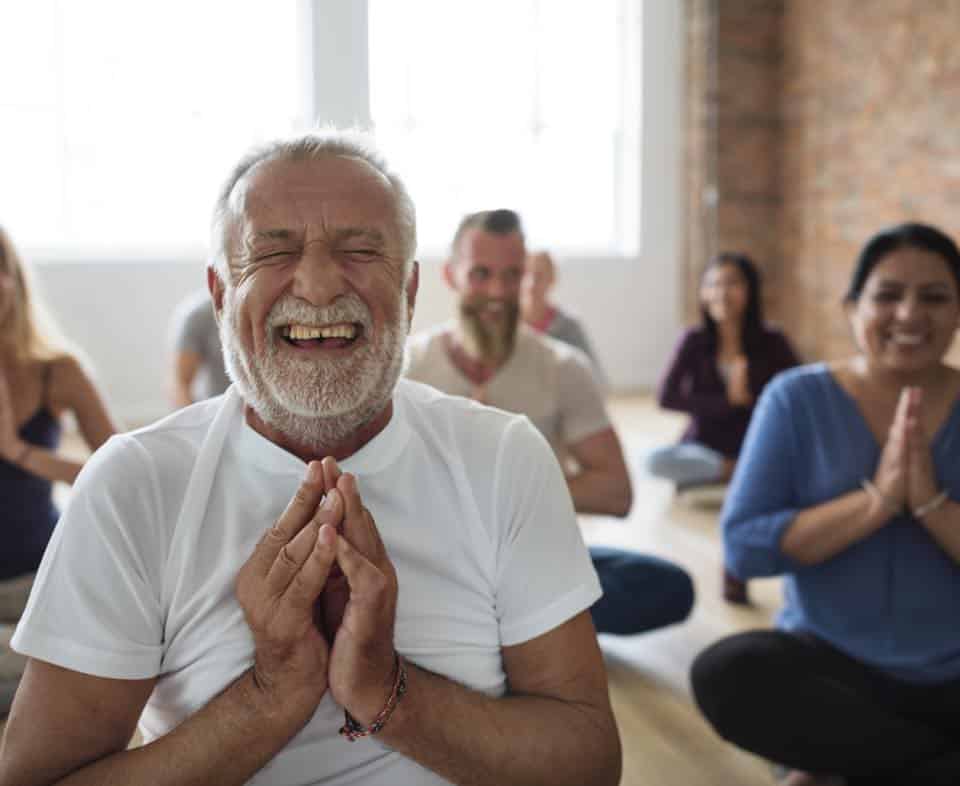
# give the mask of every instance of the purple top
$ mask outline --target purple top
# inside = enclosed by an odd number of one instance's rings
[[[733,406],[728,402],[725,383],[716,362],[716,348],[705,328],[697,327],[688,330],[679,341],[658,391],[658,402],[663,408],[686,412],[691,415],[691,421],[681,441],[696,441],[730,458],[736,458],[739,453],[754,406]],[[799,361],[783,332],[767,326],[763,333],[761,349],[748,355],[749,386],[755,402],[765,386],[778,372],[797,365]]]

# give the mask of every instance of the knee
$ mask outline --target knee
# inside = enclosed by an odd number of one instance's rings
[[[692,693],[701,712],[721,736],[729,739],[738,737],[738,719],[747,716],[756,722],[756,712],[750,708],[751,698],[768,693],[761,687],[771,667],[771,645],[775,647],[775,642],[765,640],[765,633],[751,632],[724,638],[710,646],[698,655],[691,666],[690,677]]]
[[[665,595],[671,600],[667,605],[673,612],[675,618],[671,620],[671,624],[677,623],[687,619],[691,612],[695,601],[695,591],[693,581],[687,571],[676,565],[666,563],[661,581]]]
[[[672,468],[675,464],[673,457],[674,449],[672,446],[659,448],[654,450],[647,455],[644,461],[644,466],[647,473],[656,477],[665,478],[670,479],[673,473]]]

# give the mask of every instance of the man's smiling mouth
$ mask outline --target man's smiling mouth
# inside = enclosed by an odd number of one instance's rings
[[[290,345],[304,348],[322,346],[329,348],[338,348],[350,346],[363,334],[363,326],[358,323],[343,322],[329,325],[306,325],[297,323],[281,326],[279,330],[281,336]]]

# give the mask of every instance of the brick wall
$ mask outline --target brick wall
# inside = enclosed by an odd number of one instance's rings
[[[684,298],[684,310],[690,321],[698,318],[697,291],[700,274],[707,260],[720,250],[746,251],[760,266],[766,279],[767,311],[776,311],[780,254],[778,227],[782,210],[782,196],[779,185],[781,124],[780,93],[783,4],[780,0],[688,0],[688,100],[686,177],[688,208]]]
[[[702,250],[738,246],[762,260],[769,279],[768,312],[786,327],[807,359],[839,357],[851,351],[847,328],[839,303],[858,249],[877,228],[912,218],[935,223],[960,239],[960,45],[960,3],[953,0],[699,0],[701,17],[712,22],[707,32],[688,26],[688,46],[693,50],[709,39],[716,86],[704,85],[689,71],[690,103],[700,102],[717,114],[710,138],[699,140],[688,134],[688,147],[715,145],[716,219],[713,226],[690,224],[691,232],[704,234],[697,247],[688,242],[688,278],[703,265]],[[704,189],[688,196],[693,208],[711,194]],[[694,314],[695,292],[686,302],[688,317]]]

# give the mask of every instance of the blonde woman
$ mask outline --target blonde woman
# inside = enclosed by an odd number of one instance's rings
[[[41,325],[37,306],[31,299],[29,276],[8,235],[0,227],[0,622],[16,620],[22,612],[33,577],[59,515],[52,498],[53,481],[72,483],[83,463],[57,454],[61,431],[60,418],[66,412],[72,412],[87,446],[94,451],[117,430],[97,389],[76,358],[49,338],[51,333]]]

